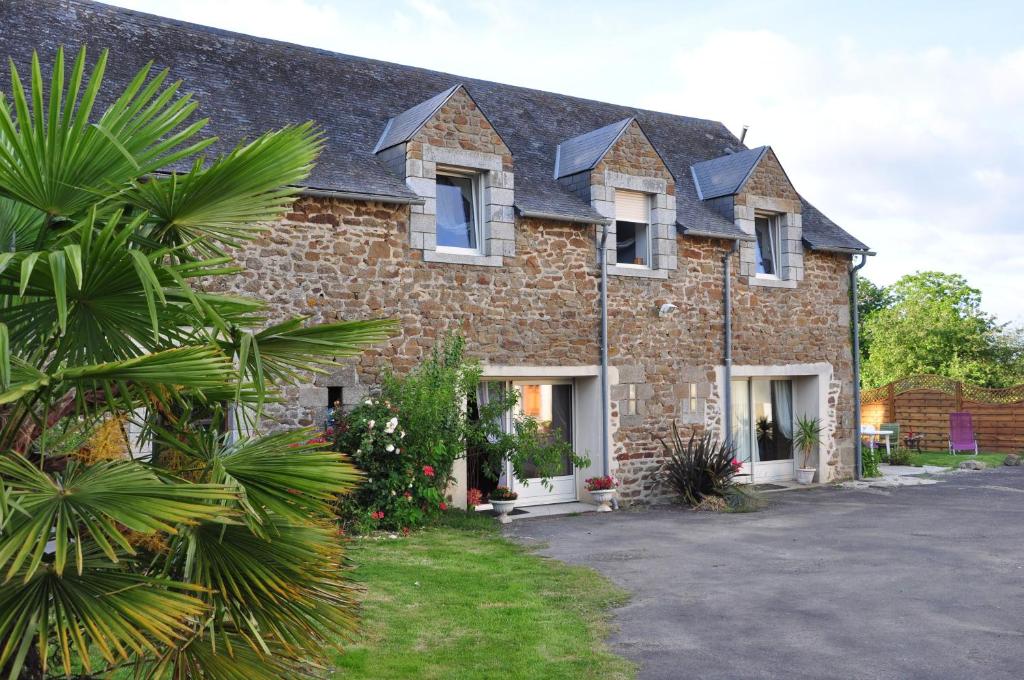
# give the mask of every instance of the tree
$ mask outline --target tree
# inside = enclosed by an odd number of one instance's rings
[[[90,676],[128,665],[142,678],[313,678],[329,652],[355,625],[343,551],[330,520],[336,495],[349,489],[359,476],[343,455],[325,450],[305,432],[257,435],[262,403],[278,396],[278,387],[386,337],[394,327],[387,321],[342,322],[309,327],[301,317],[266,327],[262,302],[206,292],[208,282],[236,272],[227,253],[287,209],[318,154],[322,138],[310,123],[270,132],[215,159],[202,156],[214,139],[198,137],[206,121],[191,120],[197,104],[163,73],[145,66],[101,116],[92,115],[107,61],[104,51],[88,74],[84,49],[69,68],[58,50],[47,87],[35,54],[26,88],[12,62],[10,100],[0,94],[0,662],[4,677]],[[159,459],[103,454],[81,443],[133,420],[160,449]],[[232,437],[232,418],[255,433]]]
[[[997,387],[1018,383],[1024,378],[1024,345],[1020,332],[998,323],[995,318],[981,310],[981,294],[960,275],[929,271],[904,276],[886,291],[889,299],[882,298],[883,306],[869,310],[863,323],[863,335],[867,342],[861,378],[866,387],[878,386],[911,374],[932,373],[987,386]]]
[[[857,280],[857,296],[859,321],[863,330],[868,319],[876,312],[889,306],[892,302],[892,297],[886,287],[877,285],[865,277],[859,276]],[[862,331],[859,336],[859,348],[862,365],[870,354],[870,336]]]

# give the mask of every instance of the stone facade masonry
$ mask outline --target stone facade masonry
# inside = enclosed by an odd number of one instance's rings
[[[342,386],[346,403],[356,403],[379,381],[382,370],[406,371],[420,361],[432,345],[448,331],[462,331],[470,354],[491,365],[573,367],[599,364],[599,311],[596,227],[520,218],[514,227],[515,249],[504,255],[502,267],[430,262],[408,236],[413,207],[306,197],[299,200],[285,218],[236,254],[244,271],[217,288],[267,300],[274,318],[311,314],[312,322],[387,317],[400,321],[401,335],[301,387],[290,389],[270,414],[278,427],[319,424],[326,406],[328,386]],[[620,496],[624,503],[657,501],[666,494],[655,481],[664,456],[658,438],[667,436],[675,419],[685,433],[721,425],[721,407],[716,372],[722,361],[722,258],[732,244],[723,240],[675,236],[679,267],[663,279],[612,277],[609,289],[610,362],[620,376],[612,389],[613,469],[623,482]],[[828,456],[830,478],[850,475],[853,455],[852,372],[847,304],[847,256],[809,251],[803,258],[805,276],[796,288],[781,290],[747,285],[747,276],[733,274],[734,359],[737,364],[782,365],[825,362],[832,368],[828,419],[835,430]],[[622,415],[629,384],[635,384],[636,415]],[[689,408],[689,384],[697,388],[702,409],[696,414]],[[675,314],[659,318],[657,308],[668,301],[679,308]]]
[[[379,152],[381,159],[406,180],[407,185],[424,200],[423,205],[412,205],[409,229],[410,246],[420,251],[425,261],[502,266],[504,257],[515,255],[514,179],[512,153],[463,87],[458,88],[409,142]],[[478,173],[482,202],[482,221],[480,254],[440,252],[436,240],[436,178],[439,168],[454,168]]]

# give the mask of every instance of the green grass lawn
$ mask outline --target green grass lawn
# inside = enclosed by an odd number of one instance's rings
[[[353,577],[365,587],[360,637],[338,658],[335,678],[403,678],[461,680],[556,678],[603,678],[614,680],[635,677],[633,663],[609,653],[602,642],[609,629],[610,608],[625,603],[627,596],[594,571],[542,558],[503,538],[491,518],[463,516],[458,524],[427,529],[405,538],[363,538],[352,541],[351,558],[356,567]]]
[[[912,454],[911,464],[917,466],[930,465],[954,468],[965,460],[972,459],[980,460],[990,467],[1001,466],[1006,455],[1001,453],[981,453],[977,456],[961,453],[954,456],[945,451],[928,451],[920,454],[916,453]]]

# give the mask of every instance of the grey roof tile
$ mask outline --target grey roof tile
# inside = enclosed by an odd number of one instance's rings
[[[630,117],[574,137],[559,144],[556,150],[556,160],[555,179],[592,169],[608,151],[627,127],[634,119]]]
[[[705,200],[737,194],[769,147],[763,146],[753,149],[745,150],[696,163],[691,168],[700,197]]]
[[[585,220],[598,217],[592,207],[553,179],[557,145],[624,119],[635,118],[676,178],[677,220],[680,232],[742,238],[739,228],[702,202],[697,192],[690,166],[743,148],[722,123],[577,98],[299,46],[176,21],[83,0],[0,0],[0,56],[11,56],[21,69],[29,64],[33,47],[47,64],[59,44],[74,49],[87,41],[93,61],[102,47],[112,48],[102,104],[149,60],[169,69],[200,102],[199,114],[212,118],[207,132],[220,138],[210,153],[222,152],[267,130],[313,119],[326,133],[325,148],[307,183],[310,188],[413,199],[416,195],[373,153],[388,122],[462,83],[514,155],[516,179],[515,201],[517,209]],[[806,241],[818,248],[859,242],[808,205],[811,216],[804,218]],[[6,68],[0,75],[0,89],[9,89]]]

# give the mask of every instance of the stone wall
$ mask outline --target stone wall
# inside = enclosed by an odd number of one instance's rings
[[[271,412],[280,426],[315,424],[327,406],[327,386],[343,386],[345,402],[356,403],[379,379],[382,370],[407,371],[446,331],[462,331],[470,354],[494,365],[581,366],[599,364],[599,317],[595,227],[520,218],[515,225],[516,250],[501,267],[426,262],[408,241],[409,207],[303,198],[281,222],[238,254],[246,270],[221,288],[267,299],[276,318],[297,314],[312,315],[316,321],[388,317],[400,320],[402,334],[326,376],[317,376],[310,385],[289,390],[286,401]],[[663,459],[658,437],[668,436],[674,418],[685,432],[719,424],[721,410],[714,372],[722,357],[722,257],[731,244],[719,240],[678,236],[679,268],[663,280],[612,276],[609,291],[610,363],[618,369],[619,381],[612,392],[614,452],[625,502],[652,501],[663,496],[653,478]],[[733,282],[735,361],[747,364],[831,363],[835,371],[836,445],[837,471],[848,474],[852,460],[852,408],[849,316],[845,313],[848,257],[808,252],[805,278],[795,290],[749,287],[737,273]],[[620,415],[630,384],[635,385],[636,415]],[[656,310],[667,301],[679,307],[674,315],[659,318]]]

